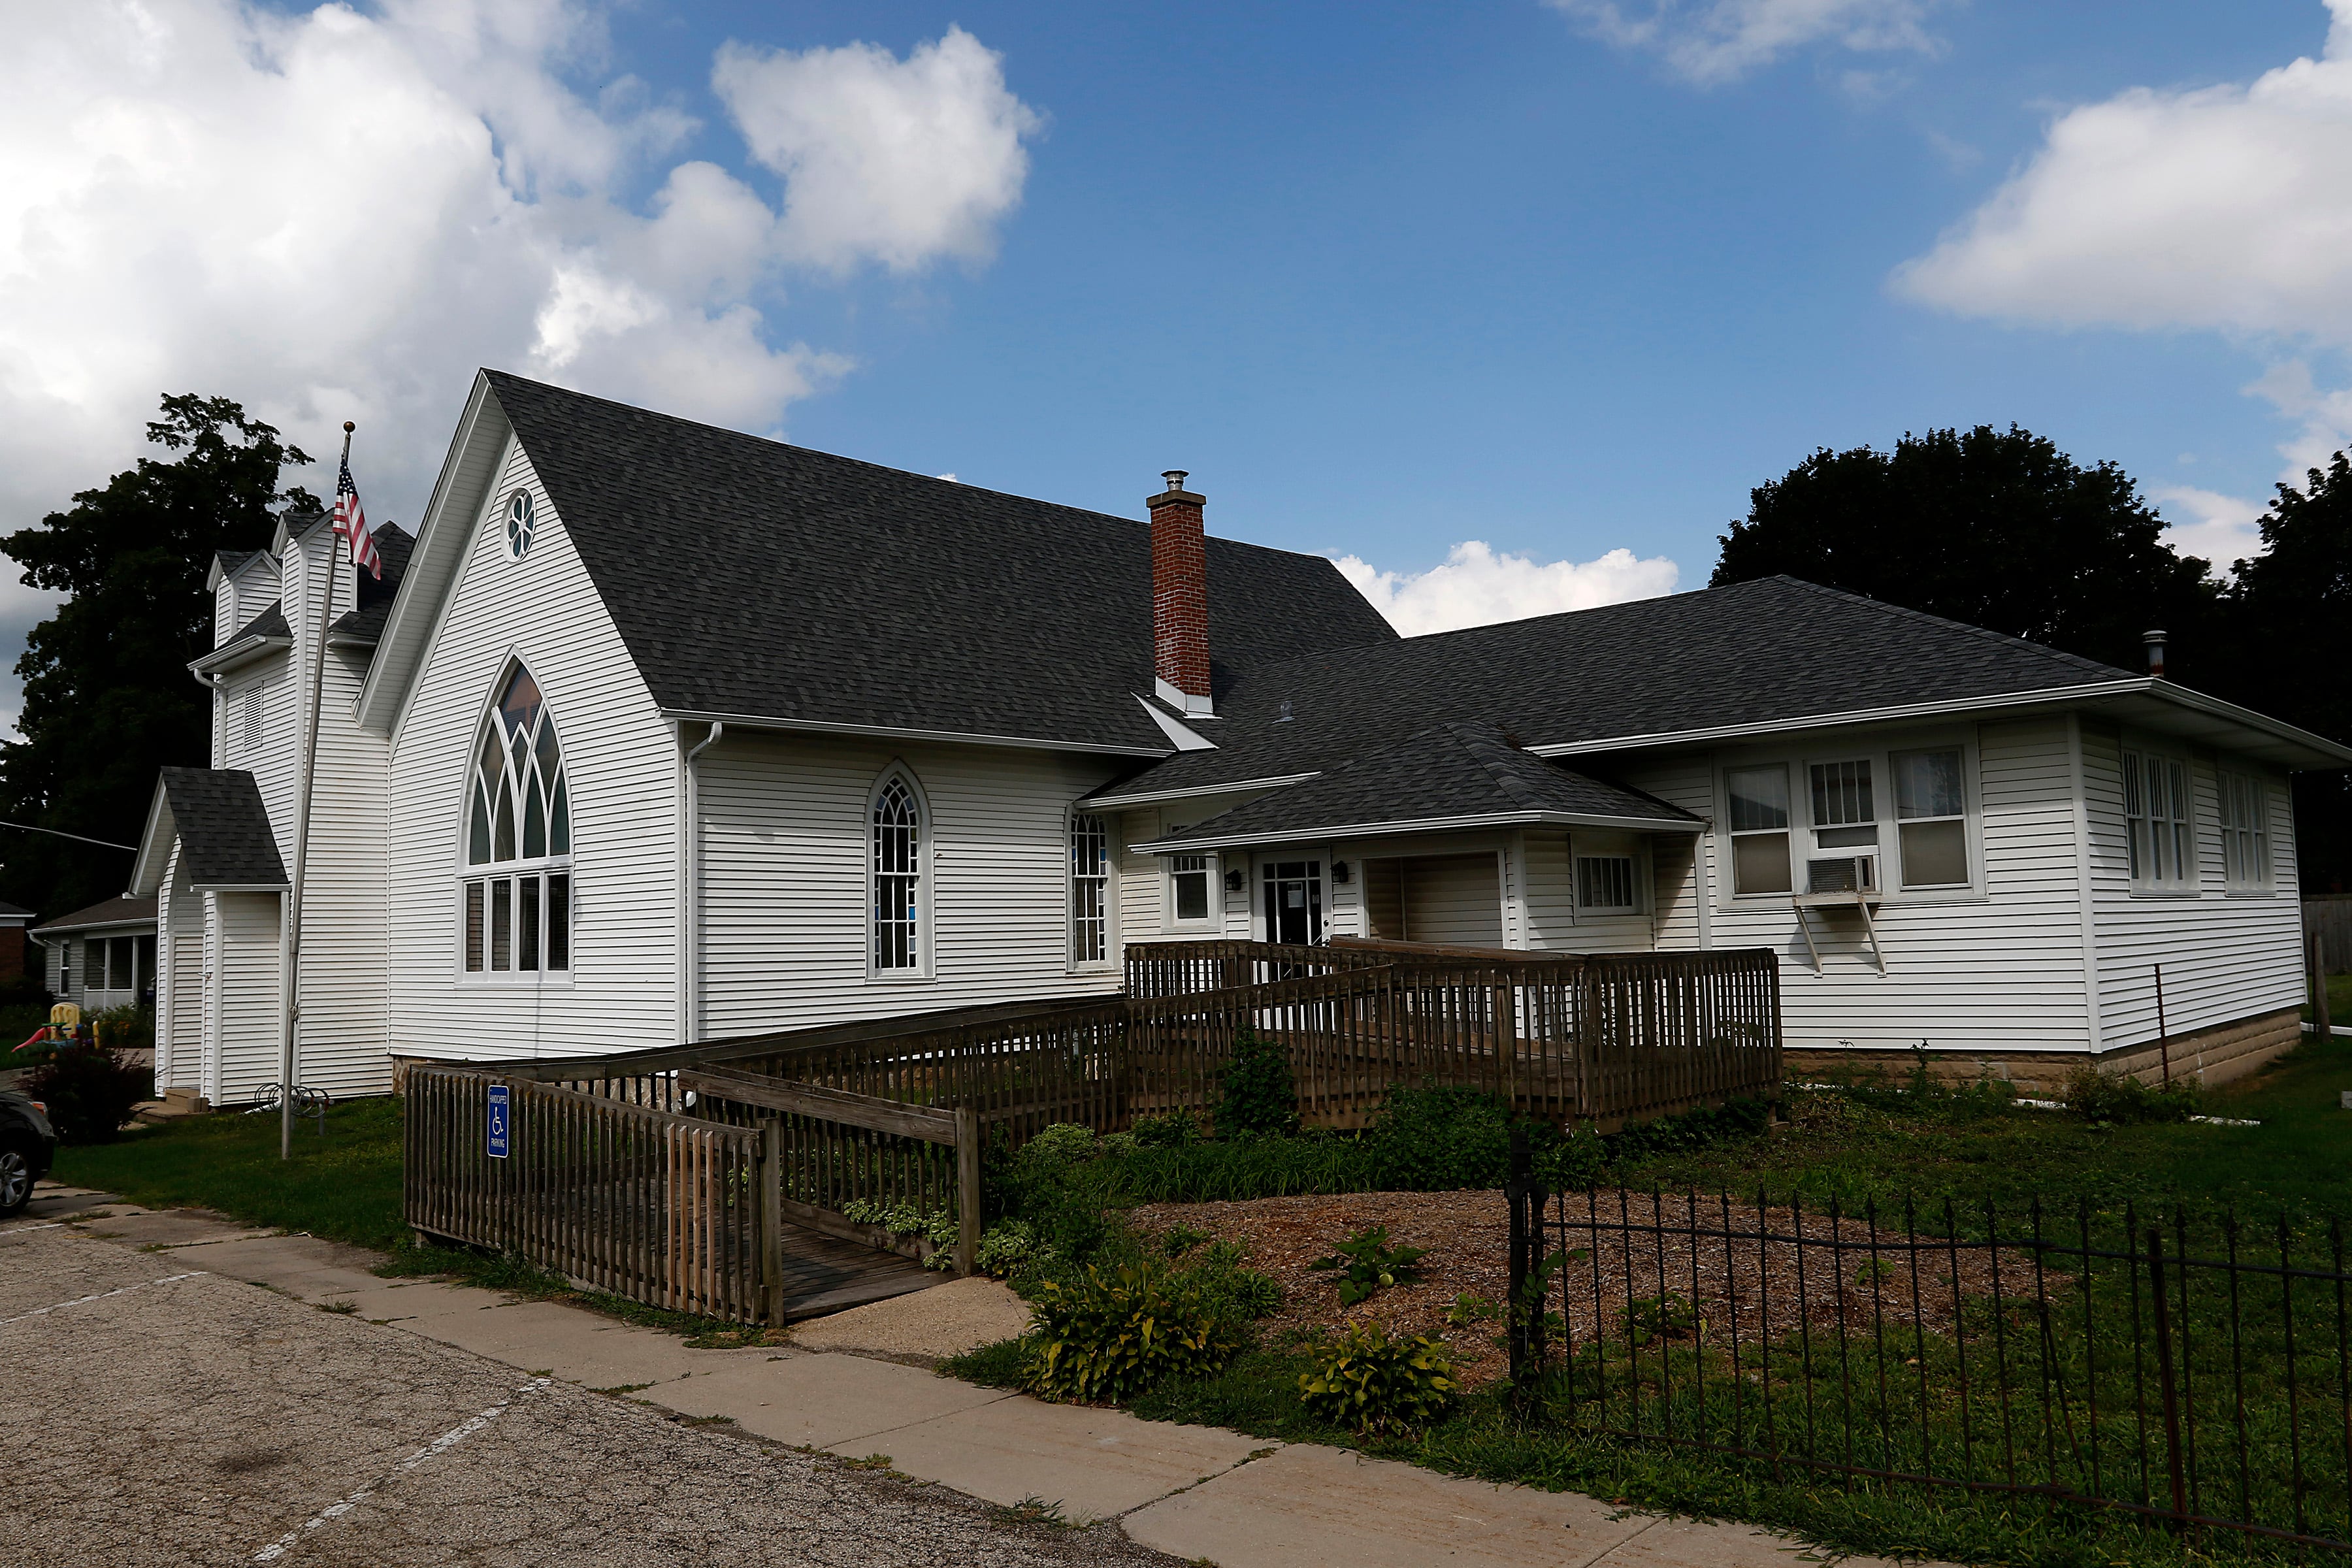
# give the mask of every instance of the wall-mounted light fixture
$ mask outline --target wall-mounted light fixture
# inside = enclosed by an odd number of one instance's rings
[[[1246,873],[1238,868],[1228,869],[1225,874],[1225,889],[1231,892],[1239,892],[1244,890],[1246,885]]]
[[[1346,885],[1350,881],[1351,870],[1348,862],[1341,860],[1335,860],[1331,867],[1331,877],[1335,885]]]

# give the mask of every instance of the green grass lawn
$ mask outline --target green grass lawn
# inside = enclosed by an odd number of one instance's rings
[[[60,1148],[53,1176],[60,1182],[108,1191],[148,1207],[199,1206],[256,1224],[294,1230],[388,1252],[408,1237],[402,1216],[402,1152],[400,1103],[388,1098],[348,1100],[330,1110],[324,1139],[312,1122],[298,1123],[291,1162],[281,1162],[278,1117],[232,1113],[190,1118],[125,1134],[117,1143]]]
[[[309,1234],[386,1253],[386,1261],[375,1271],[388,1277],[446,1276],[535,1300],[556,1300],[688,1336],[690,1344],[727,1345],[759,1337],[709,1319],[660,1310],[601,1292],[579,1290],[520,1259],[467,1249],[416,1246],[403,1215],[402,1104],[393,1098],[353,1100],[330,1109],[323,1140],[313,1122],[298,1125],[291,1160],[281,1162],[279,1121],[276,1115],[228,1113],[189,1118],[125,1134],[113,1144],[60,1148],[53,1177],[59,1182],[103,1190],[146,1207],[202,1206],[248,1223]]]
[[[2046,1205],[2119,1208],[2126,1200],[2233,1205],[2251,1216],[2288,1210],[2352,1216],[2352,1112],[2340,1108],[2340,1093],[2352,1088],[2352,1039],[2310,1039],[2261,1073],[2206,1094],[2204,1113],[2263,1125],[2241,1129],[2194,1122],[2098,1128],[2067,1114],[2006,1106],[1979,1097],[1804,1096],[1792,1101],[1790,1124],[1767,1136],[1632,1162],[1616,1173],[1630,1185],[1753,1194],[1759,1187],[1858,1210],[1865,1202],[1898,1206],[1906,1194],[1932,1207],[1948,1196],[1962,1205],[1991,1199],[2008,1206],[2039,1194]]]

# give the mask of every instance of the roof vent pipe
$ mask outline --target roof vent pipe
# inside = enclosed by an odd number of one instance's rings
[[[2163,630],[2148,630],[2143,634],[2148,673],[2152,678],[2164,678],[2166,670],[2166,655],[2167,635]]]
[[[1168,489],[1150,498],[1154,693],[1187,717],[1213,716],[1206,604],[1203,498],[1182,488],[1186,470],[1168,470],[1163,474]]]

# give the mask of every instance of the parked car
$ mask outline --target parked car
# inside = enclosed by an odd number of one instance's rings
[[[37,1182],[48,1173],[53,1163],[57,1141],[44,1105],[15,1091],[0,1091],[0,1220],[16,1215],[26,1207]]]

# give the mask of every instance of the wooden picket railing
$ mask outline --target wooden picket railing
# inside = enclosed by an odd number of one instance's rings
[[[509,1253],[591,1287],[667,1310],[741,1322],[767,1316],[763,1255],[773,1249],[773,1227],[761,1204],[762,1133],[499,1074],[417,1063],[406,1074],[404,1184],[407,1223],[433,1236]],[[508,1155],[492,1158],[484,1135],[491,1088],[503,1082],[509,1093]]]
[[[1286,1050],[1305,1123],[1344,1130],[1368,1124],[1393,1086],[1431,1082],[1492,1091],[1528,1115],[1602,1127],[1777,1090],[1782,1079],[1777,958],[1765,950],[1591,956],[1361,942],[1313,948],[1214,942],[1129,945],[1127,995],[955,1009],[615,1055],[474,1067],[408,1063],[408,1214],[420,1230],[513,1252],[593,1285],[659,1306],[743,1321],[782,1315],[784,1226],[909,1249],[871,1224],[869,1208],[953,1226],[958,1269],[971,1272],[978,1244],[982,1140],[1020,1142],[1058,1121],[1110,1132],[1176,1110],[1214,1112],[1236,1040],[1252,1034]],[[491,1160],[482,1146],[488,1087],[509,1083],[515,1131],[509,1157]]]

